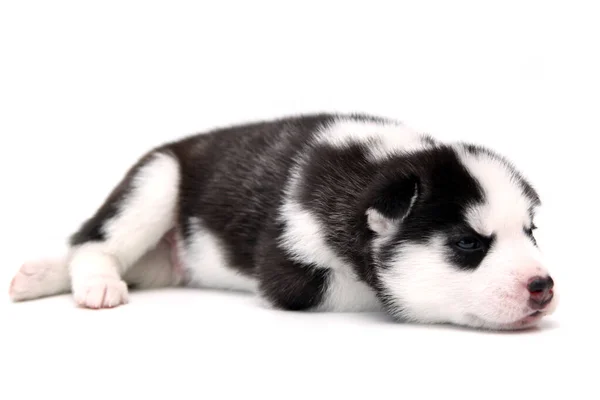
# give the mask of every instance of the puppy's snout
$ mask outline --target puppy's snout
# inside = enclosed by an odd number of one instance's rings
[[[548,305],[552,299],[554,294],[553,292],[554,282],[550,276],[545,277],[537,276],[530,279],[527,285],[527,288],[530,293],[529,305],[534,309],[538,310],[542,309]]]

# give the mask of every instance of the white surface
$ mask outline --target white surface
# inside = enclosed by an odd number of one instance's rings
[[[55,248],[98,206],[131,163],[148,148],[166,140],[219,125],[293,113],[324,110],[362,111],[400,118],[413,127],[443,138],[474,140],[506,153],[533,181],[545,201],[537,235],[562,293],[560,309],[538,331],[525,333],[485,333],[449,327],[401,326],[369,313],[340,315],[285,313],[267,310],[246,296],[211,291],[167,290],[132,294],[129,306],[101,312],[75,309],[69,295],[20,304],[2,303],[0,339],[0,399],[83,398],[307,398],[436,398],[459,395],[463,398],[598,398],[598,261],[597,150],[599,97],[598,14],[593,5],[574,2],[497,2],[493,8],[486,2],[419,2],[409,7],[393,1],[385,6],[373,1],[354,7],[344,3],[290,6],[283,2],[264,7],[256,2],[185,7],[166,1],[161,8],[144,2],[19,2],[0,5],[0,149],[2,280],[6,284],[24,259]]]

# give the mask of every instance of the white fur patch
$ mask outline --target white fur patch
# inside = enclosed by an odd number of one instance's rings
[[[321,129],[316,138],[317,143],[324,143],[338,147],[343,147],[353,143],[368,143],[370,147],[370,155],[372,160],[379,160],[400,152],[412,151],[422,149],[429,145],[424,139],[422,135],[412,130],[399,122],[391,121],[382,122],[376,121],[362,121],[344,117],[339,117],[333,122]]]
[[[511,173],[501,161],[493,159],[485,155],[476,155],[461,153],[461,160],[482,187],[485,193],[485,205],[473,207],[467,215],[467,222],[482,235],[489,235],[495,232],[521,232],[525,226],[529,226],[530,222],[529,210],[530,202],[523,194],[522,190],[514,179]]]
[[[322,268],[341,270],[352,268],[348,264],[338,257],[332,249],[326,243],[322,227],[319,221],[308,211],[303,209],[299,203],[288,198],[281,209],[281,219],[286,222],[285,229],[281,237],[282,245],[288,252],[293,259],[306,263],[312,263]]]
[[[463,298],[471,282],[469,274],[462,274],[452,268],[444,258],[441,249],[441,240],[435,240],[427,245],[407,245],[402,247],[389,268],[380,270],[380,277],[383,284],[402,307],[401,317],[410,321],[427,322],[436,322],[446,318],[455,319],[461,315],[461,310],[466,302]]]
[[[359,280],[351,270],[331,270],[330,281],[322,304],[318,310],[325,311],[356,312],[381,311],[381,305],[374,292],[369,286]]]
[[[257,287],[256,280],[243,275],[230,266],[227,260],[225,251],[219,239],[214,235],[203,228],[200,219],[196,218],[191,218],[191,224],[193,232],[191,235],[191,244],[180,247],[180,255],[189,280],[188,286],[245,291],[255,292]]]
[[[157,153],[146,165],[142,166],[133,179],[132,186],[127,198],[120,204],[118,214],[105,225],[104,230],[106,237],[102,247],[103,252],[116,256],[120,263],[122,270],[127,268],[157,244],[168,230],[172,227],[174,222],[180,175],[178,162],[170,155]]]
[[[68,269],[68,258],[66,254],[49,257],[29,260],[23,264],[12,279],[9,289],[10,298],[15,301],[32,299],[62,293],[70,290],[70,283]]]

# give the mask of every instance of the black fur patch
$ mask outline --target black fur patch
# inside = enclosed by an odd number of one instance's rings
[[[381,189],[377,191],[377,195],[374,200],[372,207],[386,217],[392,219],[398,219],[404,217],[410,209],[413,198],[418,198],[419,194],[419,179],[413,175],[409,177],[393,180],[384,184]]]
[[[310,310],[320,305],[327,290],[330,271],[315,266],[290,259],[289,255],[279,246],[278,240],[283,228],[279,223],[273,222],[261,235],[256,253],[256,259],[257,276],[259,276],[259,290],[262,296],[268,300],[275,307],[287,310]]]
[[[457,225],[454,229],[444,232],[446,240],[445,242],[447,257],[451,260],[452,264],[465,271],[473,270],[477,268],[481,263],[492,247],[496,239],[495,234],[489,237],[483,236],[474,231],[469,226],[465,225]],[[465,251],[460,249],[455,245],[464,237],[472,237],[477,239],[481,244],[481,249],[474,251]]]
[[[332,119],[331,115],[323,114],[262,122],[214,130],[206,134],[197,135],[167,146],[180,161],[182,169],[179,204],[178,223],[183,236],[186,241],[192,233],[189,226],[190,218],[195,217],[202,219],[204,227],[221,239],[226,247],[229,263],[245,275],[252,275],[256,264],[254,259],[259,238],[269,222],[274,219],[282,200],[284,187],[295,156],[303,149],[318,127]]]
[[[452,148],[444,146],[437,147],[414,153],[407,157],[397,161],[401,171],[409,167],[409,171],[402,171],[399,179],[408,179],[403,176],[419,176],[419,194],[409,214],[403,222],[402,227],[393,241],[383,249],[382,258],[385,262],[389,262],[394,255],[399,244],[408,243],[424,244],[430,241],[434,235],[439,234],[447,237],[451,234],[470,233],[465,223],[464,215],[469,206],[484,203],[484,193],[480,186],[461,162]]]

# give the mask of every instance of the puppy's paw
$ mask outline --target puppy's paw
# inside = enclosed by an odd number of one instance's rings
[[[17,272],[11,281],[9,289],[9,296],[12,301],[21,301],[34,299],[63,292],[68,291],[68,276],[66,268],[66,261],[61,258],[48,258],[29,261],[23,264]]]
[[[126,283],[118,277],[107,275],[92,275],[73,285],[73,295],[77,304],[82,307],[95,309],[106,308],[111,308],[128,303],[128,289]]]

